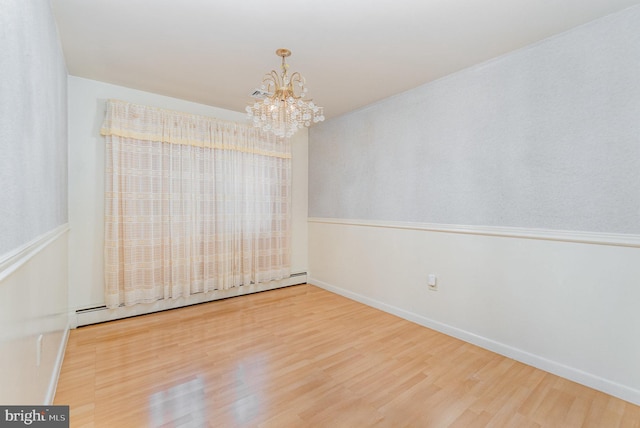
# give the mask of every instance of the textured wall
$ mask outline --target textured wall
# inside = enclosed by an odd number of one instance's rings
[[[67,218],[67,137],[66,70],[53,17],[48,0],[0,0],[0,380],[0,404],[51,404],[65,342],[68,319],[67,310],[68,257],[66,228]]]
[[[67,129],[66,81],[67,74],[54,20],[48,2],[39,0],[1,0],[0,5],[0,111],[0,257],[58,226],[67,222]]]
[[[309,153],[309,213],[311,217],[322,217],[573,230],[640,234],[640,7],[634,7],[517,51],[329,121],[311,129]]]

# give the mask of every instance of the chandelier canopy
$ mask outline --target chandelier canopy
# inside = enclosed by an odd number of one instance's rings
[[[313,123],[324,121],[323,108],[318,106],[310,99],[304,99],[307,93],[304,77],[298,72],[288,74],[288,65],[284,59],[292,54],[288,49],[277,49],[276,54],[282,58],[281,75],[274,70],[265,75],[260,88],[255,90],[251,95],[257,99],[245,108],[254,126],[273,133],[278,137],[289,138],[299,129],[305,126],[308,127]]]

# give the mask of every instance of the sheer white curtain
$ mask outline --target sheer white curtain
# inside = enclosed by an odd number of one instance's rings
[[[290,215],[291,157],[290,143],[267,135],[252,126],[123,102],[110,99],[101,133],[106,137],[105,232],[105,268],[106,306],[115,307],[159,300],[285,278],[290,275]]]

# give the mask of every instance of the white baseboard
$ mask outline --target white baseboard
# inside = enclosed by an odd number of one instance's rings
[[[475,334],[425,317],[362,295],[330,284],[309,276],[308,283],[353,300],[397,316],[423,326],[505,356],[534,367],[619,398],[640,406],[640,391],[629,387],[539,356]]]
[[[54,400],[58,382],[63,362],[69,334],[70,330],[70,325],[67,325],[62,338],[61,342],[59,346],[57,355],[56,360],[54,365],[45,400],[43,405],[52,405]]]
[[[162,300],[152,303],[121,307],[113,309],[109,309],[105,307],[94,310],[73,312],[69,314],[71,327],[74,328],[109,321],[141,315],[218,300],[227,298],[296,285],[307,283],[307,276],[305,272],[304,274],[295,274],[286,279],[266,283],[254,284],[232,288],[227,290],[219,290],[209,293],[200,293],[184,298]]]

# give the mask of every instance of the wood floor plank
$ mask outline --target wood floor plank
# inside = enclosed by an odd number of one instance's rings
[[[301,285],[77,329],[71,331],[54,404],[70,404],[71,427],[209,426],[214,427],[404,427],[623,427],[640,428],[640,407],[634,405],[342,297],[310,285]]]

